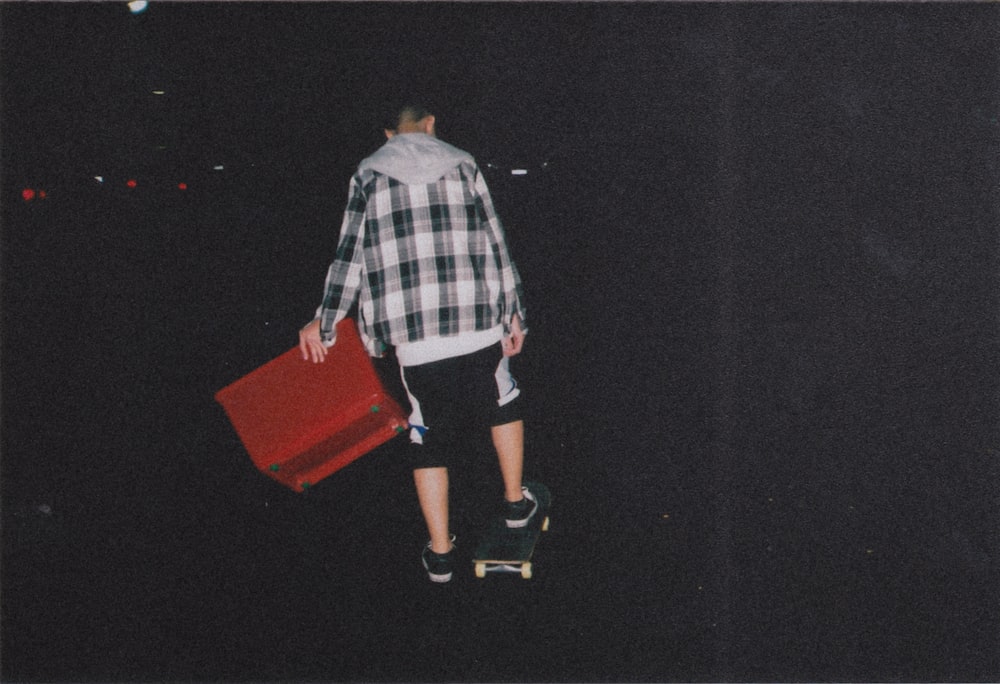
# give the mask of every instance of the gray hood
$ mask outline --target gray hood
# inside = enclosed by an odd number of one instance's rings
[[[405,184],[425,184],[435,182],[464,161],[473,162],[473,156],[464,151],[427,134],[421,133],[396,134],[378,150],[360,163],[358,170],[370,169],[391,177]]]

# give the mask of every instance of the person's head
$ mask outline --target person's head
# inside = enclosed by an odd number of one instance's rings
[[[430,135],[435,135],[435,117],[426,107],[416,104],[406,104],[389,116],[383,125],[386,138],[391,139],[395,134],[416,133],[424,133]]]

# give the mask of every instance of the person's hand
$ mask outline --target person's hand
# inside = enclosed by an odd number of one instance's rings
[[[502,350],[505,357],[510,357],[516,355],[521,352],[527,331],[522,329],[520,317],[516,314],[512,319],[509,334],[502,339]]]
[[[311,360],[315,363],[320,363],[324,361],[328,350],[321,340],[320,331],[320,320],[316,319],[301,329],[299,333],[300,341],[300,349],[304,360]]]

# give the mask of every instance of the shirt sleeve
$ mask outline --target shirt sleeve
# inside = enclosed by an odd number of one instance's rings
[[[523,301],[523,289],[519,273],[509,253],[502,224],[496,213],[490,193],[483,175],[477,167],[475,173],[475,189],[480,220],[487,226],[499,276],[501,289],[501,319],[505,330],[509,330],[513,318],[516,314],[523,322],[527,318]]]
[[[332,346],[336,338],[336,325],[347,315],[357,298],[364,273],[364,259],[363,248],[365,221],[366,199],[359,176],[355,175],[351,180],[348,203],[344,214],[336,256],[330,266],[326,277],[323,302],[316,312],[316,316],[320,321],[320,332],[321,338],[326,346]]]

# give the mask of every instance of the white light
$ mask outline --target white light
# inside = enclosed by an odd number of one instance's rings
[[[225,166],[221,165],[217,165],[213,167],[214,170],[219,171],[223,170]]]
[[[511,171],[511,175],[520,176],[527,175],[528,172],[527,169],[512,169]]]
[[[104,181],[104,177],[100,175],[96,176],[93,178],[99,183],[103,183]]]
[[[165,91],[163,90],[157,89],[159,90],[154,90],[153,89],[152,94],[160,96],[165,95]]]
[[[148,0],[133,0],[128,3],[129,10],[134,14],[138,14],[144,11],[148,8]]]

